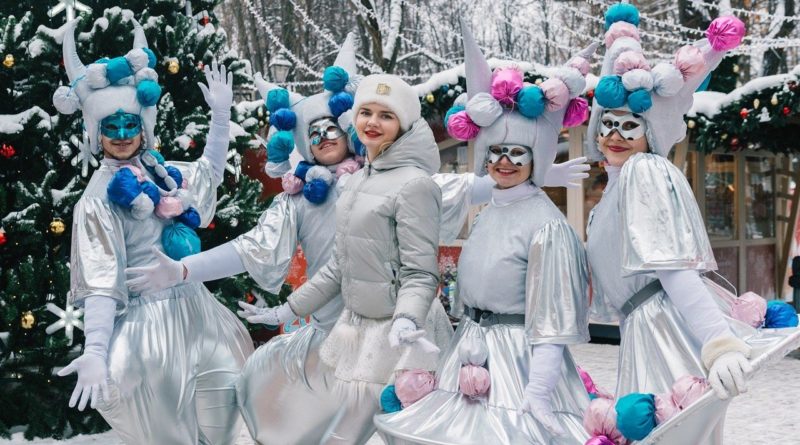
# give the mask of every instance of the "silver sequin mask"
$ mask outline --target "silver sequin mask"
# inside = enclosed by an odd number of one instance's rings
[[[324,140],[335,140],[344,135],[344,131],[330,118],[326,117],[314,121],[309,125],[308,132],[309,141],[311,145],[319,145]]]

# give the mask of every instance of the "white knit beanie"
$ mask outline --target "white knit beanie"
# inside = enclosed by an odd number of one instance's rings
[[[354,101],[353,110],[357,113],[361,106],[370,103],[376,103],[391,109],[398,117],[402,131],[407,131],[415,121],[421,117],[421,107],[419,99],[413,88],[400,78],[396,76],[387,74],[373,74],[362,79],[356,91]]]

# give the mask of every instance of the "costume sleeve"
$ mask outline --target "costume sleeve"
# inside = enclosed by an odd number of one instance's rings
[[[180,170],[186,184],[185,188],[193,199],[192,205],[199,213],[201,221],[200,227],[206,227],[212,220],[216,211],[217,199],[217,184],[213,168],[209,160],[204,156],[193,162],[168,162],[168,164],[176,167]]]
[[[440,232],[440,241],[446,244],[453,242],[461,231],[469,213],[470,206],[486,203],[491,199],[491,190],[495,184],[488,175],[481,177],[476,177],[474,173],[438,173],[431,176],[433,180],[440,188],[442,197],[442,206]]]
[[[109,204],[100,199],[91,197],[82,197],[74,208],[73,217],[70,269],[71,285],[68,303],[81,308],[85,298],[92,296],[109,297],[116,301],[118,308],[123,308],[128,301],[125,271],[127,264],[125,241],[122,222],[111,208]]]
[[[636,154],[624,164],[620,176],[620,206],[623,227],[622,258],[623,274],[629,275],[646,271],[691,269],[696,270],[715,270],[717,266],[711,248],[703,220],[691,189],[683,173],[665,158],[652,154]]]
[[[441,190],[429,176],[410,181],[403,186],[396,199],[395,209],[396,232],[400,262],[398,276],[400,285],[394,314],[394,318],[404,317],[414,321],[419,328],[423,327],[428,312],[435,295],[439,280],[438,267],[438,253],[441,200]]]
[[[534,344],[574,344],[589,342],[588,321],[588,269],[586,255],[582,244],[574,231],[563,218],[558,218],[549,222],[534,235],[529,251],[526,284],[525,330],[529,343]]]
[[[255,227],[231,241],[246,270],[261,287],[269,292],[278,293],[289,271],[290,266],[297,247],[298,222],[297,207],[289,195],[282,193],[274,198],[269,208],[262,213]]]

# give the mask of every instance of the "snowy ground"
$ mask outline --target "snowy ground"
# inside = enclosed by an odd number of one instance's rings
[[[800,435],[800,420],[797,415],[800,404],[800,387],[795,380],[800,374],[800,354],[796,351],[793,357],[785,358],[760,374],[750,384],[750,391],[734,400],[728,411],[725,432],[725,443],[754,445],[782,443],[798,443]],[[605,388],[612,389],[616,371],[617,346],[591,344],[571,348],[577,362],[591,374],[597,384]],[[76,437],[66,441],[40,440],[28,442],[23,439],[21,433],[15,434],[10,441],[0,439],[0,445],[12,444],[41,445],[117,445],[121,443],[112,431],[104,434]],[[244,429],[236,445],[250,445],[254,443]],[[369,441],[367,445],[381,445],[382,441],[376,436]]]

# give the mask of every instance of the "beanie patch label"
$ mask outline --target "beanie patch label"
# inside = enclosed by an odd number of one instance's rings
[[[390,95],[391,91],[390,85],[382,83],[379,83],[376,88],[376,94],[382,95],[386,95],[386,96]]]

